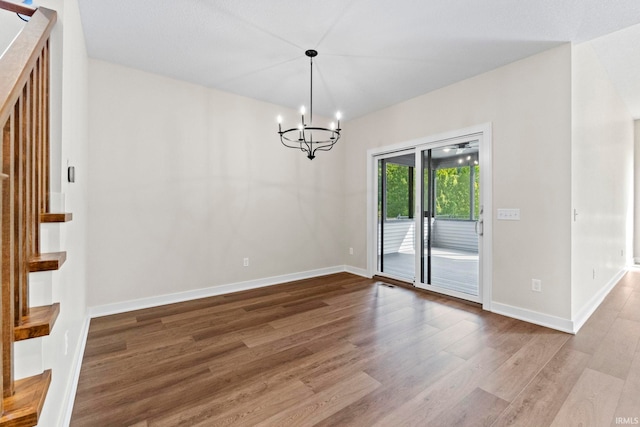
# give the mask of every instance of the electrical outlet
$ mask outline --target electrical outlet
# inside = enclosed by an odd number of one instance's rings
[[[542,292],[542,288],[541,281],[540,279],[532,279],[532,283],[531,287],[532,291],[538,292]]]
[[[352,247],[350,247],[349,250],[349,254],[352,255],[354,254],[354,251]]]
[[[243,261],[243,265],[244,267],[248,267],[249,265],[249,258],[244,258]]]
[[[595,279],[596,277],[596,272],[595,268],[593,268],[592,273],[592,278]]]

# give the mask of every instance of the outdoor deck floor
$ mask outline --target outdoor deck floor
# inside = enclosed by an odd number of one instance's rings
[[[477,253],[473,253],[441,248],[432,248],[432,285],[472,295],[478,295],[478,263],[479,257]],[[414,276],[420,276],[415,274],[415,254],[397,252],[384,255],[384,261],[383,272],[395,276],[413,281]]]

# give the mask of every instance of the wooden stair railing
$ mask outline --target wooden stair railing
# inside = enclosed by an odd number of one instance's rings
[[[36,376],[14,381],[14,342],[49,335],[60,312],[60,304],[31,308],[29,304],[29,273],[59,269],[66,259],[66,252],[40,253],[40,224],[71,221],[71,213],[50,213],[49,176],[50,167],[49,150],[49,106],[50,60],[49,37],[57,18],[56,12],[43,8],[36,9],[4,0],[0,0],[0,8],[32,17],[0,59],[0,125],[2,131],[0,182],[2,189],[0,204],[1,221],[0,244],[2,262],[0,304],[2,311],[0,318],[2,366],[2,380],[0,384],[0,426],[31,426],[36,425],[45,400],[52,373],[48,370]]]
[[[9,1],[0,0],[0,8],[8,11],[18,13],[25,16],[31,16],[35,13],[36,9],[31,7],[27,5],[14,3]]]

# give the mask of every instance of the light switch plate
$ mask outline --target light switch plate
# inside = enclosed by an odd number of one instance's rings
[[[497,219],[500,220],[506,220],[519,221],[520,219],[520,209],[518,208],[511,208],[507,209],[498,209],[497,212]]]

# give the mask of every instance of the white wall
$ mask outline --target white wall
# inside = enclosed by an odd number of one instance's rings
[[[24,26],[25,22],[18,18],[18,17],[15,13],[0,9],[0,54],[2,54],[11,43],[16,36],[22,29]]]
[[[344,154],[342,144],[310,161],[299,151],[283,147],[279,142],[275,117],[286,112],[281,107],[96,60],[90,60],[90,168],[89,281],[88,305],[97,306],[342,265],[344,210],[343,188]],[[244,257],[250,258],[250,267],[243,267]]]
[[[634,212],[635,210],[634,233],[634,249],[633,254],[635,263],[640,265],[640,120],[634,120],[634,187],[635,205]]]
[[[58,21],[51,36],[51,74],[52,78],[51,103],[51,189],[52,193],[51,210],[57,212],[73,212],[73,221],[59,225],[46,225],[45,233],[48,237],[48,245],[67,252],[67,260],[59,272],[53,273],[52,301],[61,303],[61,311],[51,335],[43,339],[44,366],[53,370],[52,381],[44,406],[39,426],[63,425],[70,398],[75,389],[74,375],[77,364],[81,361],[85,327],[87,275],[86,271],[88,195],[88,181],[86,173],[88,169],[88,61],[77,0],[41,0],[37,4],[58,11]],[[66,163],[76,165],[77,175],[76,184],[66,183]]]
[[[354,256],[345,255],[348,265],[366,269],[366,153],[368,149],[491,122],[493,137],[493,208],[521,208],[521,221],[493,221],[493,301],[565,319],[571,316],[570,288],[571,112],[571,46],[564,45],[352,121],[344,126],[348,161],[345,178],[346,247],[354,247]],[[531,278],[542,279],[543,293],[532,293]]]
[[[634,140],[633,121],[623,101],[614,87],[590,43],[583,43],[572,48],[572,205],[578,212],[576,221],[572,223],[572,313],[575,318],[601,290],[631,261],[633,254],[633,183]]]

